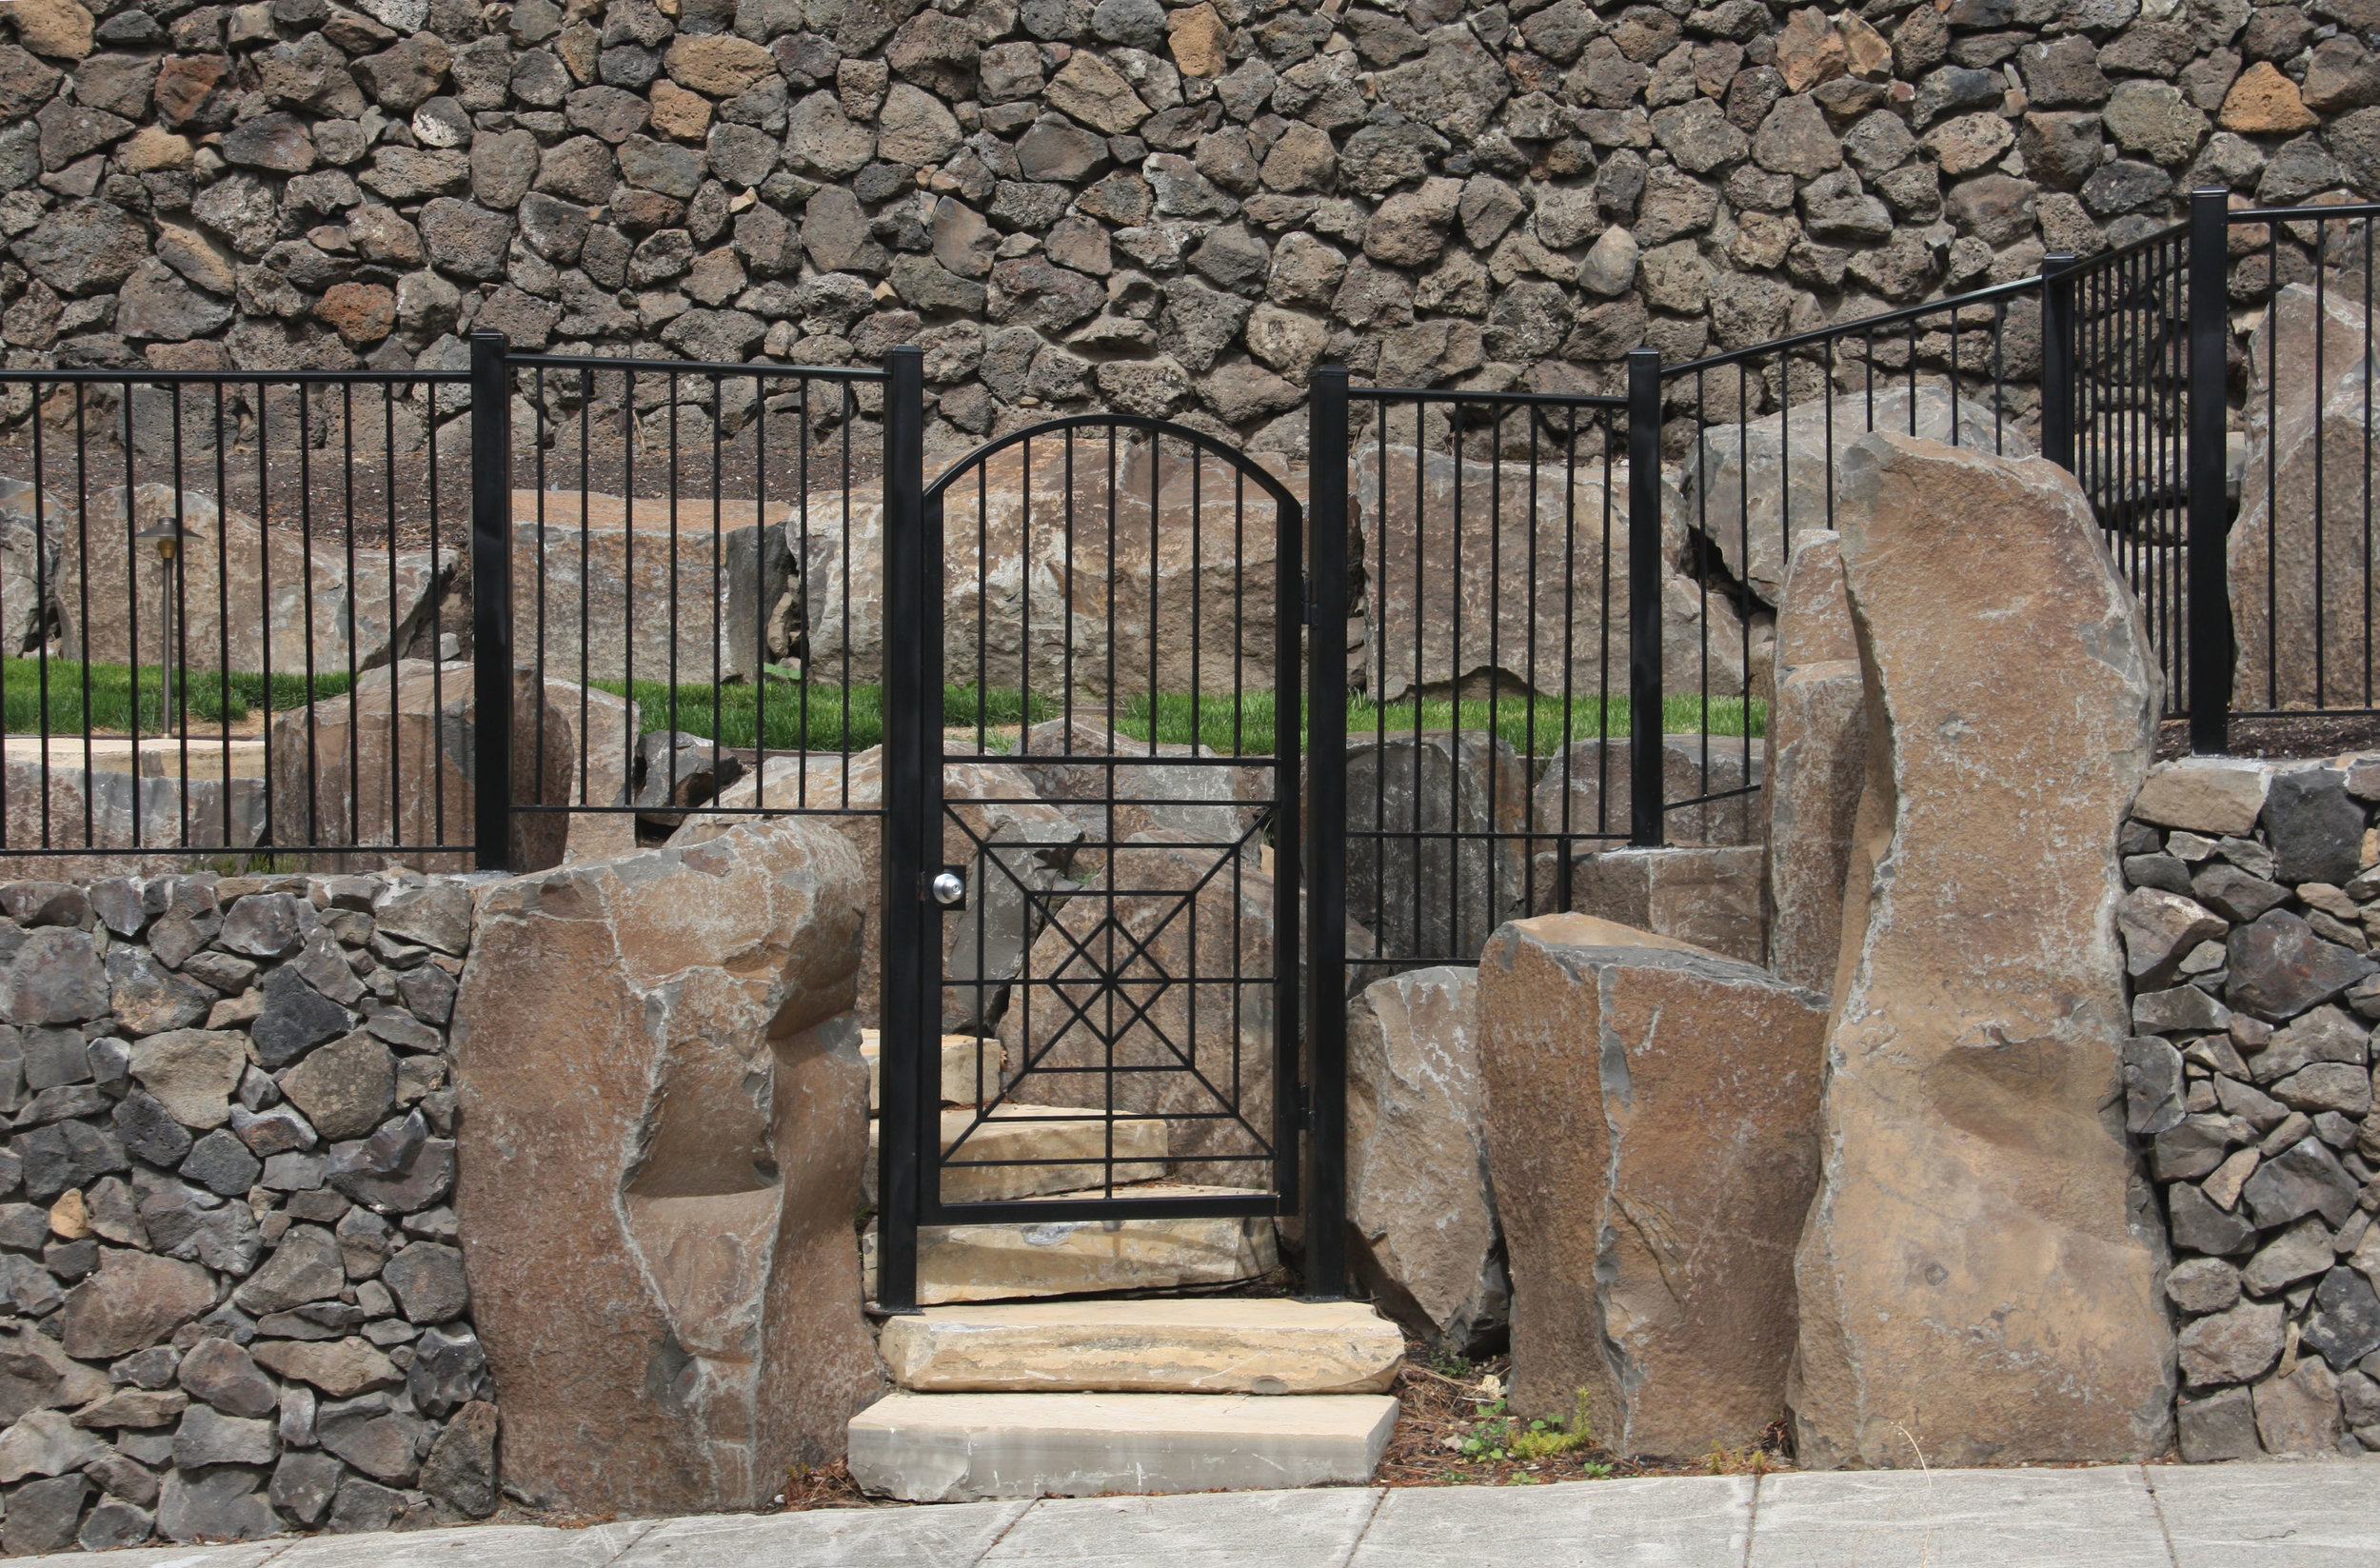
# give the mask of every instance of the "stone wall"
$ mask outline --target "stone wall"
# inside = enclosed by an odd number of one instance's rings
[[[2379,187],[2380,93],[2371,0],[1877,0],[1836,13],[1752,0],[1625,6],[1400,0],[1354,7],[1135,0],[266,0],[231,7],[167,0],[19,0],[0,59],[1,330],[11,365],[458,366],[471,327],[501,327],[519,347],[869,364],[895,343],[924,345],[936,438],[946,447],[1066,407],[1172,413],[1282,449],[1301,443],[1301,383],[1325,357],[1384,383],[1614,389],[1619,355],[1642,343],[1674,359],[2034,269],[2045,248],[2092,252],[2170,220],[2185,189],[2209,180],[2270,202]],[[2248,257],[2234,294],[2261,298],[2265,262]]]
[[[2135,1037],[2124,1047],[2129,1125],[2149,1142],[2174,1249],[2166,1293],[2180,1327],[2179,1444],[2186,1460],[2380,1450],[2380,1119],[2373,1114],[2372,1025],[2380,1017],[2380,966],[2369,954],[2380,923],[2380,845],[2370,824],[2380,794],[2380,756],[2295,763],[2192,759],[2161,766],[2144,785],[2122,838],[2128,894],[2117,918],[2127,953]]]
[[[295,1528],[374,1529],[485,1517],[496,1507],[497,1407],[471,1317],[452,1207],[455,1104],[446,1030],[472,925],[472,893],[459,883],[393,872],[375,876],[180,878],[0,884],[0,1102],[13,1117],[0,1160],[0,1549],[11,1554],[265,1536]]]

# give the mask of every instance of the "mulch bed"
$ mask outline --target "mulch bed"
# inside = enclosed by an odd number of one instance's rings
[[[2307,713],[2266,718],[2232,718],[2229,723],[2228,754],[2240,757],[2291,759],[2330,757],[2359,750],[2380,748],[2380,715]],[[2171,718],[2160,724],[2155,755],[2162,762],[2191,754],[2188,721]]]

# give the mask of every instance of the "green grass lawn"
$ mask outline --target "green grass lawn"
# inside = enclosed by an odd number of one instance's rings
[[[743,748],[859,750],[881,744],[884,727],[881,687],[807,685],[772,679],[759,685],[633,684],[642,731],[678,730]],[[1512,697],[1492,700],[1397,702],[1383,705],[1351,696],[1346,727],[1352,737],[1450,728],[1493,729],[1522,754],[1544,756],[1574,740],[1628,737],[1633,726],[1628,702]],[[126,665],[10,657],[0,661],[0,702],[9,733],[131,733],[134,726],[134,671]],[[1274,743],[1275,701],[1269,690],[1240,697],[1160,694],[1154,703],[1155,739],[1165,744],[1200,743],[1220,752],[1270,755]],[[255,674],[194,669],[177,677],[175,702],[200,723],[241,722],[262,707],[279,713],[307,701],[304,673]],[[1026,719],[1026,699],[1016,689],[944,686],[943,724],[952,729],[1011,728]],[[1708,707],[1711,733],[1757,737],[1765,731],[1766,704],[1716,698]],[[146,665],[138,669],[139,729],[153,734],[160,729],[161,670]],[[1696,697],[1676,696],[1664,703],[1663,728],[1672,734],[1701,730],[1703,707]],[[1133,740],[1150,740],[1152,703],[1141,695],[1127,698],[1118,730]],[[349,679],[341,671],[317,674],[312,689],[318,699],[345,695]],[[1061,716],[1057,701],[1038,692],[1031,697],[1031,723]],[[1090,723],[1104,720],[1104,706],[1079,703],[1076,715]],[[631,696],[625,684],[597,682],[598,689]]]
[[[764,743],[769,749],[863,749],[882,742],[883,712],[880,687],[808,685],[771,681],[764,686],[635,683],[642,731],[676,729],[744,748]],[[1493,729],[1523,754],[1545,756],[1572,741],[1631,734],[1631,710],[1628,702],[1514,698],[1437,702],[1379,704],[1350,698],[1347,733],[1359,738],[1378,733],[1454,728]],[[1271,691],[1242,697],[1160,694],[1155,703],[1156,740],[1170,744],[1198,742],[1221,753],[1269,755],[1274,744],[1275,703]],[[1013,727],[1024,718],[1024,698],[1012,688],[944,687],[943,721],[952,729]],[[1766,703],[1716,698],[1709,705],[1709,728],[1713,734],[1759,736],[1765,731]],[[1700,699],[1676,695],[1664,703],[1663,726],[1668,733],[1697,733],[1703,728]],[[1151,739],[1151,704],[1146,694],[1128,698],[1117,729],[1134,741]],[[1061,705],[1038,692],[1032,697],[1032,723],[1060,717]],[[1077,705],[1077,717],[1095,723],[1104,720],[1104,705]],[[596,683],[616,695],[627,694],[619,683]]]
[[[0,660],[0,705],[9,733],[83,733],[87,726],[93,733],[131,733],[134,728],[134,669],[119,665],[15,657]],[[307,700],[305,673],[275,672],[268,685],[261,674],[189,669],[176,675],[172,708],[210,724],[244,721],[261,705],[276,712],[302,706]],[[139,729],[153,734],[160,729],[163,673],[155,665],[138,666]],[[317,698],[344,695],[349,685],[345,670],[315,675],[312,688]]]

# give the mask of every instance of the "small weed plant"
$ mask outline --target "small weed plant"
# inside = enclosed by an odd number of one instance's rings
[[[1492,1374],[1482,1378],[1474,1394],[1476,1417],[1468,1431],[1445,1439],[1460,1461],[1537,1461],[1587,1449],[1594,1441],[1585,1388],[1577,1389],[1573,1414],[1568,1419],[1535,1418],[1525,1421],[1508,1412],[1506,1395],[1499,1379]],[[1612,1473],[1608,1464],[1591,1463],[1584,1468],[1590,1479],[1607,1479]]]

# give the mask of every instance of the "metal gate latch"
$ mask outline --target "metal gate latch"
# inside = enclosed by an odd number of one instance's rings
[[[966,883],[962,866],[945,865],[929,881],[928,891],[932,901],[947,911],[956,912],[964,910],[966,899]]]

